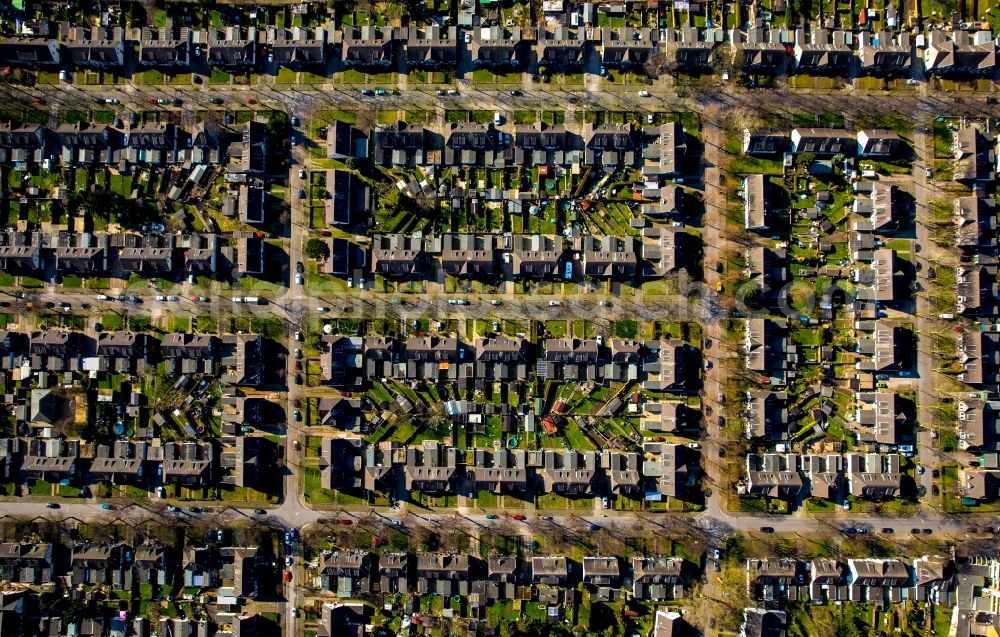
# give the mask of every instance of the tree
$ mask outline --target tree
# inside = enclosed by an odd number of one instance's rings
[[[327,243],[321,239],[313,238],[308,240],[304,248],[304,253],[308,258],[318,260],[326,260],[329,256],[329,248]]]

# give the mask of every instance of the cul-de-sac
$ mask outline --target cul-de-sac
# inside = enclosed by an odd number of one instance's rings
[[[997,188],[1000,171],[1000,5],[981,0],[7,0],[0,13],[0,637],[1000,637],[1000,307]]]

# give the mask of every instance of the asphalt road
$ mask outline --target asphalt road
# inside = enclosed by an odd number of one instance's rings
[[[776,515],[733,514],[721,511],[692,514],[622,514],[612,511],[582,515],[545,511],[544,516],[560,524],[585,524],[614,531],[631,532],[641,528],[686,529],[702,533],[711,541],[718,541],[732,531],[757,532],[769,527],[776,533],[804,535],[838,533],[847,527],[860,526],[873,533],[887,529],[896,534],[908,534],[914,529],[931,529],[930,535],[958,537],[966,536],[970,527],[978,527],[977,535],[996,520],[962,516],[946,516],[931,512],[912,518],[848,515],[831,518],[795,517]],[[49,509],[44,502],[0,502],[0,514],[30,518],[72,518],[104,521],[125,520],[136,522],[149,519],[174,519],[180,521],[203,518],[231,521],[259,519],[283,528],[302,528],[310,524],[337,519],[365,520],[367,511],[346,510],[320,511],[308,508],[296,498],[287,498],[281,506],[268,510],[266,515],[259,515],[252,509],[206,506],[205,513],[191,513],[184,509],[177,513],[166,512],[164,506],[157,504],[116,505],[110,512],[93,503],[64,503],[57,509]],[[397,519],[406,527],[426,526],[433,528],[453,523],[456,517],[455,513],[404,509],[376,509],[375,519],[384,523]],[[487,520],[486,513],[457,513],[471,529],[511,523],[510,519]],[[529,529],[543,521],[540,515],[527,514],[527,521],[513,523]]]

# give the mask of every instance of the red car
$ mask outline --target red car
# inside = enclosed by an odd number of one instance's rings
[[[256,103],[256,99],[251,97],[250,97],[246,99],[246,103],[251,105]]]
[[[36,104],[45,104],[45,100],[43,98],[39,97],[35,97],[32,101]]]
[[[525,515],[521,514],[516,514],[512,516],[512,518],[519,521],[523,521],[527,519]]]
[[[339,519],[339,524],[344,525],[350,525],[354,522],[353,521],[349,519]]]
[[[147,101],[148,103],[153,104],[157,104],[157,102],[156,98],[148,98]]]
[[[287,583],[292,581],[292,573],[290,570],[286,570],[284,574],[284,581]]]

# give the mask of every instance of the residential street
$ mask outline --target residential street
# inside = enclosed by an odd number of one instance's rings
[[[251,94],[262,108],[283,108],[305,121],[318,109],[452,109],[546,108],[564,110],[568,96],[585,101],[591,108],[680,111],[691,110],[701,115],[705,148],[704,282],[696,295],[641,295],[613,298],[610,308],[598,305],[604,294],[544,295],[503,295],[501,308],[490,303],[495,297],[457,294],[383,295],[354,289],[345,294],[311,294],[295,281],[295,264],[304,260],[302,251],[308,225],[294,192],[307,186],[297,176],[310,151],[302,144],[294,148],[289,185],[292,213],[286,246],[291,270],[285,291],[264,304],[233,304],[229,298],[211,293],[209,301],[156,301],[156,289],[138,290],[142,312],[156,315],[184,313],[217,314],[236,312],[279,317],[287,327],[287,414],[294,414],[303,387],[295,382],[295,349],[301,346],[291,335],[323,306],[330,308],[329,316],[346,317],[455,318],[523,315],[539,320],[577,316],[655,320],[669,315],[673,320],[695,319],[705,326],[704,358],[712,365],[705,375],[704,398],[712,413],[706,411],[703,449],[709,489],[705,511],[697,514],[628,515],[611,512],[580,518],[599,527],[631,529],[637,524],[655,526],[688,523],[716,539],[729,530],[758,530],[764,526],[783,533],[833,532],[858,523],[876,531],[886,527],[901,535],[916,527],[951,536],[963,534],[968,519],[943,516],[927,506],[916,519],[858,517],[839,510],[831,517],[738,515],[728,513],[721,495],[726,478],[718,451],[725,434],[718,416],[724,416],[722,376],[726,357],[735,350],[724,349],[716,286],[724,276],[714,267],[737,249],[724,234],[726,209],[720,167],[725,158],[723,139],[727,113],[736,108],[752,112],[797,113],[847,112],[850,117],[880,114],[908,114],[917,124],[914,134],[917,219],[916,242],[925,248],[931,245],[926,226],[927,202],[935,197],[924,172],[932,142],[921,128],[936,113],[983,115],[992,110],[981,100],[957,96],[901,95],[793,95],[784,90],[750,91],[732,86],[724,92],[698,92],[696,97],[678,97],[673,88],[662,82],[650,88],[650,98],[638,98],[632,88],[604,84],[599,89],[571,93],[541,84],[516,99],[501,91],[464,90],[457,96],[438,97],[432,89],[422,88],[377,98],[360,96],[356,89],[330,86],[325,91],[268,85],[248,87],[202,85],[198,90],[179,91],[168,87],[41,85],[29,90],[3,84],[0,100],[45,96],[53,110],[93,107],[94,94],[122,99],[122,110],[176,109],[145,104],[147,97],[184,95],[183,118],[193,113],[192,100],[201,108],[211,108],[211,97],[223,97],[227,108],[244,105]],[[301,527],[336,514],[307,507],[301,500],[299,467],[304,454],[305,433],[298,422],[289,421],[283,483],[286,496],[281,505],[269,511],[268,518],[285,527]],[[937,374],[930,362],[931,338],[920,338],[918,359],[920,458],[930,469],[940,462],[931,436]],[[57,511],[46,509],[43,502],[2,502],[0,513],[19,516],[60,516],[103,519],[111,515],[94,504],[65,504]],[[93,314],[123,307],[119,301],[98,301],[85,290],[52,291],[51,287],[28,298],[34,303],[70,303],[77,312],[81,303],[89,303]],[[404,509],[378,510],[380,517],[433,526],[453,513],[415,512]],[[922,296],[917,299],[917,333],[928,336],[941,327]],[[133,519],[168,514],[133,504],[112,514]],[[256,517],[252,510],[228,508],[222,514],[233,519]],[[478,513],[465,516],[471,525],[482,526],[494,523]],[[920,285],[927,286],[927,263],[921,253]],[[920,479],[929,494],[933,480],[929,469]],[[295,635],[295,622],[287,622],[287,637]],[[468,305],[448,304],[450,298],[467,299]],[[286,586],[288,595],[294,595],[295,586]]]

